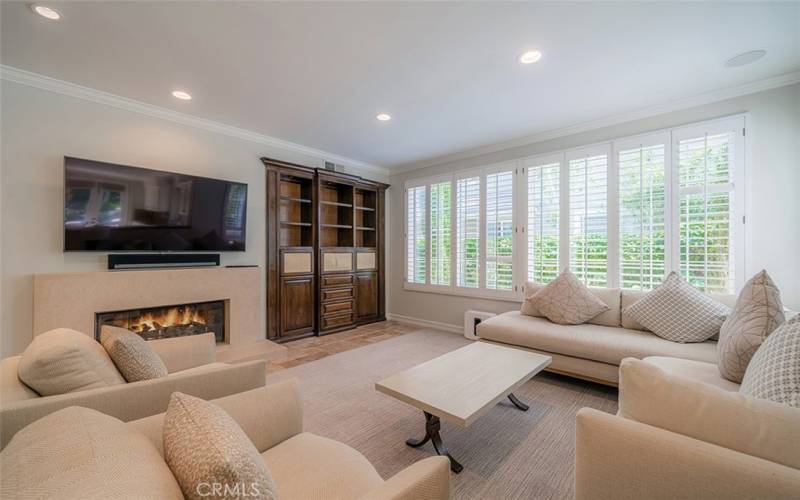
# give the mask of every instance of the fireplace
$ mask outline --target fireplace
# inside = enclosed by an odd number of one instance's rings
[[[140,335],[146,340],[151,340],[201,334],[209,332],[214,332],[217,344],[225,342],[226,312],[226,300],[217,300],[205,302],[173,305],[95,313],[95,338],[99,340],[100,329],[104,323],[128,329]]]

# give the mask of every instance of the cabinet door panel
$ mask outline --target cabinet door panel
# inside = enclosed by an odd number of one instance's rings
[[[281,282],[281,337],[285,337],[302,334],[314,330],[315,302],[314,276],[283,278]]]
[[[377,273],[372,272],[368,273],[360,273],[356,274],[356,288],[355,292],[356,298],[356,321],[369,320],[377,316],[378,312],[378,284]]]

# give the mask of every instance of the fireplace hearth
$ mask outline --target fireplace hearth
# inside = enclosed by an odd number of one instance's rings
[[[205,302],[162,306],[96,313],[95,338],[99,340],[100,329],[104,323],[124,328],[138,334],[146,340],[151,340],[201,334],[213,331],[217,343],[225,343],[225,315],[226,309],[225,299]]]

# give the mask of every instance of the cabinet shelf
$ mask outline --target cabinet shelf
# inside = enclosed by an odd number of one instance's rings
[[[371,227],[365,227],[362,226],[355,228],[362,231],[375,231],[375,228]]]
[[[352,229],[353,226],[349,225],[335,224],[320,224],[321,227],[331,228],[346,229]]]
[[[355,208],[356,210],[369,211],[375,211],[375,209],[370,207],[362,206],[356,206]]]
[[[354,205],[347,203],[328,201],[323,201],[325,200],[319,202],[321,203],[319,204],[324,205],[350,208]]]
[[[280,224],[283,225],[292,226],[309,227],[312,225],[311,223],[301,222],[284,221],[280,221]]]
[[[281,201],[286,201],[302,203],[312,203],[311,199],[302,198],[298,198],[286,196],[282,196],[280,197]]]

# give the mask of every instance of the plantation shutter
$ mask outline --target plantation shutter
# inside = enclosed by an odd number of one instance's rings
[[[450,181],[430,184],[430,208],[431,246],[430,257],[431,261],[430,268],[430,283],[437,285],[450,285],[451,247],[451,195],[452,185]]]
[[[407,282],[424,284],[426,280],[427,227],[426,220],[427,211],[426,206],[426,186],[415,186],[407,189],[407,211],[406,215],[407,225],[406,238],[407,272]]]
[[[667,247],[667,174],[667,145],[670,138],[666,135],[617,145],[618,206],[619,216],[619,284],[624,289],[651,290],[660,284],[665,276],[667,267],[666,257]]]
[[[486,188],[486,275],[485,288],[493,290],[513,290],[513,227],[514,188],[513,184],[514,176],[514,169],[490,173],[485,176]]]
[[[741,174],[735,166],[740,163],[743,128],[743,119],[734,119],[716,123],[702,128],[695,127],[676,131],[676,150],[678,185],[677,201],[678,217],[678,252],[680,273],[695,287],[708,292],[731,293],[735,292],[735,277],[734,247],[738,244],[735,233],[743,218],[737,215],[743,200],[737,188]]]
[[[526,163],[527,173],[527,280],[538,283],[547,283],[554,279],[559,272],[560,176],[561,161],[552,159],[548,162],[534,161]]]
[[[456,268],[456,286],[468,288],[478,288],[480,284],[480,258],[479,254],[481,242],[481,218],[480,195],[481,180],[479,176],[457,179],[456,184],[456,233],[457,245]]]
[[[585,150],[568,153],[569,183],[569,263],[571,271],[589,286],[602,287],[607,286],[608,276],[608,156],[607,152],[598,153],[594,151]]]

